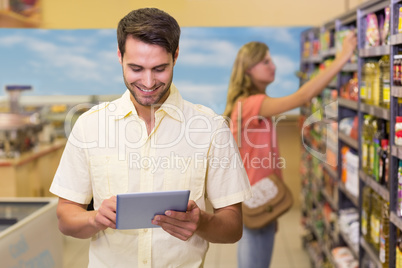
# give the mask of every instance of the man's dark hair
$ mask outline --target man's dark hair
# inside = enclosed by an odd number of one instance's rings
[[[118,46],[121,53],[121,57],[123,57],[125,50],[125,45],[128,34],[134,37],[134,38],[146,43],[160,46],[166,49],[167,52],[172,54],[173,58],[178,47],[180,36],[180,27],[175,19],[165,12],[156,8],[143,8],[141,9],[133,10],[120,20],[117,30],[117,36]]]

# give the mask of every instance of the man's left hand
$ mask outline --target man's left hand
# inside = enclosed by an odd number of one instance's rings
[[[165,215],[156,215],[152,221],[152,225],[153,224],[161,226],[163,230],[176,237],[186,242],[197,230],[199,228],[201,216],[201,211],[200,209],[193,200],[188,201],[187,212],[180,212],[169,210],[165,212]]]

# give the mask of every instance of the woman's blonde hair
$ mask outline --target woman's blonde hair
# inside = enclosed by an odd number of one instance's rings
[[[255,42],[250,42],[242,46],[239,51],[235,60],[233,67],[229,84],[228,92],[227,97],[226,107],[223,115],[230,118],[233,108],[235,102],[238,98],[243,97],[247,97],[251,95],[259,93],[255,88],[252,81],[251,76],[246,72],[255,65],[263,60],[269,50],[268,46],[262,42]]]

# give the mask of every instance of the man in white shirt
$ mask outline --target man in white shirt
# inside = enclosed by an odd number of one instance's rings
[[[117,100],[95,106],[79,118],[73,128],[53,181],[50,191],[60,197],[57,210],[60,229],[64,234],[79,238],[91,238],[88,267],[202,267],[209,242],[218,243],[233,243],[239,240],[242,234],[241,202],[251,196],[250,187],[233,137],[224,119],[205,107],[184,101],[172,82],[174,66],[178,57],[180,28],[175,19],[166,13],[155,8],[145,8],[132,11],[120,21],[117,29],[118,43],[118,57],[121,64],[127,91]],[[163,228],[116,230],[116,195],[120,193],[190,189],[190,199],[186,212],[166,211],[164,215],[157,215],[151,222]],[[93,197],[95,211],[86,211],[87,206]],[[206,212],[206,198],[213,206],[213,212]]]

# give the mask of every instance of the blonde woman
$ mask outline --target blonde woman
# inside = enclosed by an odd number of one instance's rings
[[[251,186],[263,178],[275,174],[282,179],[281,171],[278,162],[279,154],[275,137],[275,129],[272,123],[271,117],[296,108],[307,102],[320,93],[348,61],[352,55],[357,43],[356,35],[352,32],[344,38],[342,50],[337,55],[331,65],[324,70],[294,93],[285,97],[275,98],[269,97],[266,93],[266,87],[274,81],[276,68],[267,45],[259,42],[251,42],[246,44],[239,50],[232,70],[227,97],[227,101],[224,116],[231,119],[231,130],[238,144]],[[270,264],[276,229],[276,222],[259,229],[249,229],[243,226],[243,235],[238,245],[238,267],[246,268],[250,267],[259,268],[267,268]]]

